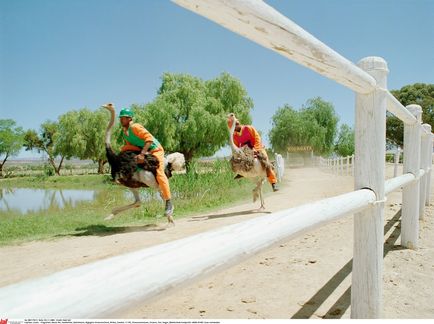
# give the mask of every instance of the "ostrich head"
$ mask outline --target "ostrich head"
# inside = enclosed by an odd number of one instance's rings
[[[101,106],[109,110],[114,110],[115,107],[113,103],[107,103],[105,104],[104,104]]]

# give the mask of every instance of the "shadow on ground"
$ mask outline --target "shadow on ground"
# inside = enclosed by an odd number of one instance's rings
[[[219,214],[214,214],[199,216],[195,216],[190,220],[187,221],[191,222],[200,221],[212,219],[230,217],[246,215],[251,214],[269,214],[272,212],[270,211],[266,211],[258,209],[254,209],[250,210],[244,211],[225,213]]]
[[[303,307],[290,318],[294,319],[304,319],[311,318],[314,314],[332,293],[344,280],[352,271],[352,260],[351,260],[343,266],[323,287],[302,306]],[[394,225],[396,227],[391,234],[387,237],[384,246],[383,258],[391,251],[394,250],[406,249],[400,245],[394,245],[400,235],[400,230],[401,228],[400,223],[401,211],[399,211],[385,224],[384,231],[385,235]],[[326,313],[322,318],[327,319],[340,319],[350,306],[351,302],[351,285],[338,299]]]
[[[155,224],[150,224],[139,226],[109,226],[98,224],[96,225],[92,225],[81,227],[76,228],[74,233],[69,234],[57,235],[57,237],[72,236],[76,237],[89,236],[102,236],[100,237],[106,236],[123,233],[141,232],[158,231],[164,231],[166,228],[159,226]]]

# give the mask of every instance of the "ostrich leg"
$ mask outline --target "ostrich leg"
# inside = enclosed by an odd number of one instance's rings
[[[140,206],[141,205],[139,193],[138,189],[134,188],[129,188],[133,194],[135,199],[136,200],[132,203],[124,206],[117,207],[112,209],[112,213],[105,218],[104,220],[109,220],[113,219],[115,215],[131,208],[135,208]]]
[[[261,178],[259,179],[258,180],[256,186],[253,190],[253,202],[257,202],[256,201],[259,197],[261,204],[261,205],[259,209],[257,210],[261,211],[265,209],[264,202],[264,200],[262,190],[262,185],[265,179]]]

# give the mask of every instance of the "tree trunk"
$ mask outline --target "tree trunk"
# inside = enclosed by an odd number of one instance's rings
[[[56,167],[55,161],[53,157],[49,157],[49,159],[48,159],[55,172],[56,175],[60,176],[60,169],[61,169],[64,158],[62,155],[58,168],[57,165]]]
[[[193,156],[193,152],[191,151],[182,152],[183,155],[184,153],[185,163],[186,171],[188,174],[191,170],[191,164]]]
[[[102,159],[99,159],[98,162],[98,174],[104,174],[104,165],[105,165],[107,161]]]
[[[6,155],[3,161],[0,165],[0,178],[3,177],[3,167],[7,159],[8,159],[9,153],[6,153]]]
[[[58,167],[56,167],[58,168],[54,170],[56,170],[56,175],[59,175],[60,177],[60,170],[62,166],[64,160],[64,156],[62,156]]]

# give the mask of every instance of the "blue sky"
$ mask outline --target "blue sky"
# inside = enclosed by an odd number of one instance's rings
[[[68,111],[85,107],[95,109],[105,102],[112,101],[119,107],[137,103],[146,103],[154,99],[164,72],[186,73],[205,79],[215,78],[224,70],[239,79],[246,88],[255,105],[252,115],[254,126],[264,134],[264,142],[268,144],[267,134],[271,127],[271,117],[284,103],[299,109],[308,99],[318,96],[332,103],[342,123],[354,125],[354,92],[295,63],[169,1],[159,0],[0,0],[0,118],[12,118],[25,129],[37,129],[47,119],[56,120],[58,116]],[[381,56],[389,63],[389,89],[398,89],[405,85],[419,82],[434,83],[434,0],[268,0],[266,2],[340,54],[355,63],[365,56]]]

